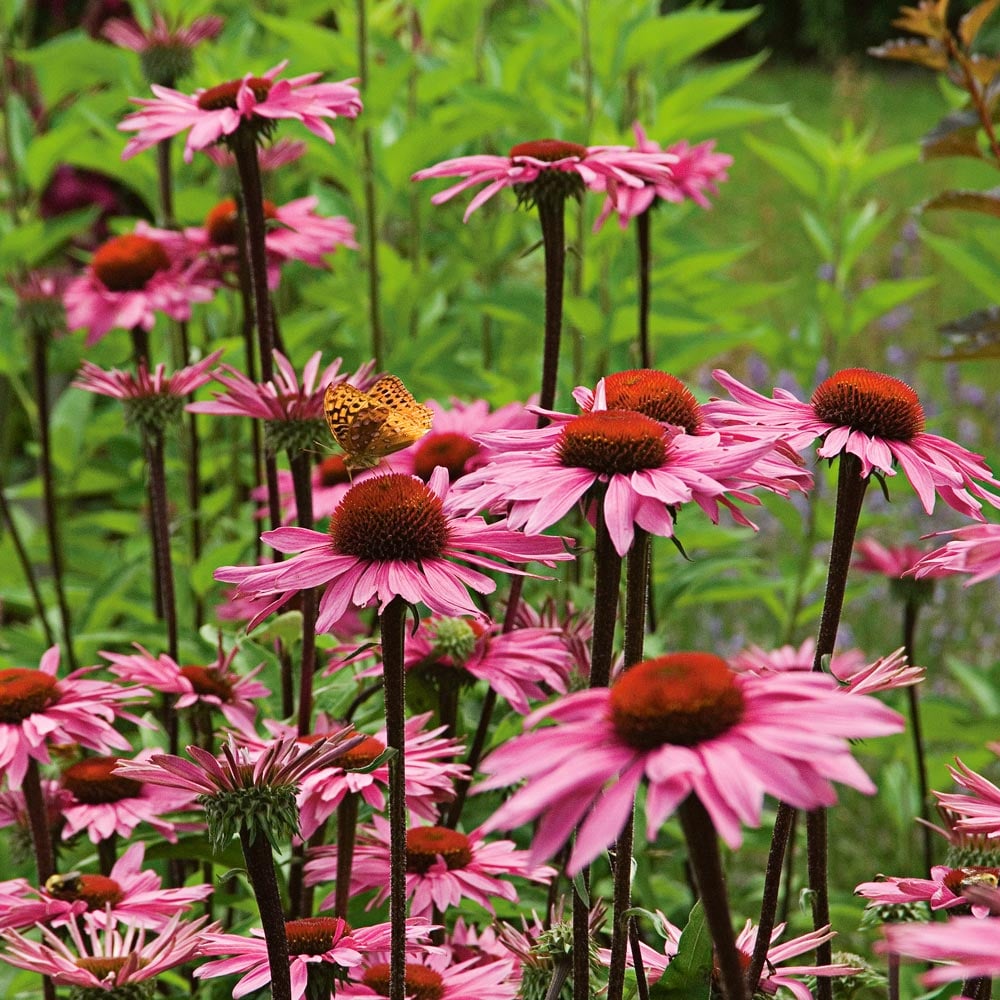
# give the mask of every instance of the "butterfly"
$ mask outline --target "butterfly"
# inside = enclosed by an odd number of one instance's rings
[[[366,392],[344,382],[334,382],[327,387],[324,397],[324,414],[332,435],[345,454],[345,465],[350,472],[376,467],[383,457],[407,447],[425,435],[431,428],[433,413],[429,408],[417,402],[399,378],[392,375],[384,375]]]

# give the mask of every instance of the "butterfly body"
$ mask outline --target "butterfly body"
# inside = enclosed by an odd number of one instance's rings
[[[392,375],[384,375],[366,392],[344,382],[332,383],[327,387],[324,398],[324,414],[332,435],[345,454],[345,465],[350,472],[375,467],[386,456],[409,446],[430,431],[433,414],[429,408],[417,402],[400,379]]]

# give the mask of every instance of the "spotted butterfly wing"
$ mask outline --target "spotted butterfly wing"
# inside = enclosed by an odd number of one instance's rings
[[[366,392],[344,382],[331,384],[324,395],[324,412],[331,433],[345,453],[345,464],[350,471],[375,467],[383,457],[408,446],[428,432],[431,425],[432,411],[416,401],[399,378],[385,374]]]

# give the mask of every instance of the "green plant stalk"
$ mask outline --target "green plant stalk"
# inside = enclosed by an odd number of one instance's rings
[[[406,928],[406,815],[405,792],[405,677],[404,658],[406,603],[399,597],[394,597],[380,616],[387,740],[387,746],[396,751],[389,763],[390,886],[390,973],[389,1000],[405,1000]]]
[[[377,206],[374,173],[374,159],[370,127],[364,127],[361,134],[362,150],[362,166],[365,222],[368,240],[368,315],[372,352],[376,370],[382,370],[384,359],[384,337],[380,313],[380,274],[378,252]],[[364,92],[369,82],[368,57],[368,30],[366,0],[357,0],[358,35],[357,39],[360,89]]]
[[[718,837],[710,817],[697,795],[691,792],[679,807],[678,814],[688,850],[688,856],[699,897],[704,909],[706,922],[712,938],[722,994],[725,1000],[750,1000],[751,993],[745,980],[732,926],[732,921],[718,846]]]
[[[240,826],[240,841],[252,890],[256,901],[264,933],[271,976],[271,1000],[291,1000],[290,963],[285,923],[271,845],[262,832]]]
[[[646,1000],[647,992],[637,934],[633,918],[624,916],[631,905],[631,868],[634,834],[634,802],[633,810],[615,846],[614,859],[613,920],[611,952],[607,992],[608,1000],[623,1000],[627,944],[632,941],[633,962],[636,970],[640,1000]],[[633,544],[626,557],[626,585],[623,671],[642,661],[644,646],[649,566],[650,536],[644,529],[636,527]]]
[[[39,418],[39,460],[43,494],[43,507],[53,580],[61,622],[64,648],[70,670],[75,670],[77,665],[72,640],[72,622],[65,591],[62,551],[57,510],[58,501],[55,487],[51,452],[50,411],[48,392],[47,338],[43,330],[35,328],[32,332],[34,386]]]

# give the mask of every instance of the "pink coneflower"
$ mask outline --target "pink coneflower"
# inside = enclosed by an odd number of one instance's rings
[[[115,756],[88,757],[69,766],[62,774],[62,784],[74,795],[74,803],[66,808],[62,839],[68,839],[85,829],[91,842],[96,844],[114,835],[127,839],[141,823],[147,823],[171,843],[177,842],[177,831],[196,828],[189,823],[179,823],[166,818],[166,814],[192,808],[194,796],[184,790],[164,788],[127,777],[115,771],[121,763],[142,768],[142,761],[150,757],[149,751],[142,751],[134,763]]]
[[[571,686],[584,687],[590,675],[591,659],[590,653],[593,634],[593,610],[578,611],[570,602],[560,605],[550,595],[537,610],[523,600],[518,605],[515,622],[517,627],[539,628],[555,628],[560,634],[563,642],[570,654],[574,668],[571,677]]]
[[[387,736],[384,728],[346,753],[338,765],[312,772],[303,779],[299,794],[300,834],[304,840],[310,838],[334,812],[348,794],[359,794],[367,804],[377,811],[385,810],[386,802],[383,790],[388,784],[388,763],[368,771],[350,770],[364,767],[372,763],[385,751]],[[430,712],[407,718],[405,726],[406,764],[405,778],[407,810],[430,822],[437,818],[439,805],[454,797],[454,782],[469,777],[468,767],[454,759],[463,751],[463,743],[443,736],[445,727],[424,728],[432,716]],[[326,722],[320,717],[313,728],[320,733]]]
[[[527,537],[509,528],[504,520],[489,525],[479,516],[459,516],[449,492],[448,472],[440,467],[427,484],[404,474],[380,475],[354,485],[334,512],[328,534],[291,526],[264,533],[262,539],[281,553],[299,553],[297,557],[271,566],[219,568],[215,573],[216,580],[238,584],[240,592],[250,595],[277,595],[275,605],[303,588],[325,586],[315,626],[320,633],[332,629],[350,606],[366,607],[377,600],[381,612],[397,596],[410,603],[424,602],[432,611],[447,615],[481,615],[465,588],[492,594],[496,582],[476,570],[453,561],[456,557],[475,566],[507,573],[519,573],[496,560],[539,561],[547,565],[571,558],[561,538]],[[254,627],[263,618],[260,614],[249,625]]]
[[[79,389],[122,400],[125,410],[126,421],[160,434],[166,426],[180,418],[187,396],[211,380],[209,370],[224,352],[220,349],[194,364],[167,375],[165,365],[159,363],[151,374],[144,358],[140,358],[136,372],[117,369],[105,370],[85,359],[72,386]]]
[[[1000,872],[1000,868],[988,866],[966,866],[954,868],[944,864],[931,868],[930,878],[917,878],[881,876],[875,881],[861,883],[855,887],[855,893],[870,901],[869,907],[927,902],[933,910],[970,907],[970,901],[963,891],[972,886],[996,886]],[[990,915],[990,907],[973,903],[971,907],[974,916],[981,918]]]
[[[612,213],[618,214],[620,228],[626,228],[630,219],[646,211],[654,205],[658,199],[671,203],[679,203],[690,199],[704,209],[711,208],[705,193],[718,194],[717,184],[727,180],[727,171],[734,159],[727,154],[714,152],[715,141],[711,140],[692,146],[685,141],[680,141],[664,149],[648,137],[642,126],[636,121],[633,126],[637,150],[649,154],[665,153],[675,157],[668,177],[648,183],[642,187],[618,186],[614,194],[607,198],[594,228],[598,230]]]
[[[276,350],[273,355],[275,369],[274,378],[261,384],[255,383],[238,370],[224,364],[212,377],[224,387],[222,392],[213,392],[213,400],[189,404],[187,408],[190,412],[252,417],[265,421],[265,432],[270,450],[277,451],[292,447],[298,450],[312,445],[324,431],[323,399],[326,388],[331,382],[348,380],[362,388],[369,382],[373,362],[366,363],[351,376],[339,370],[343,359],[337,358],[321,370],[321,352],[317,351],[308,360],[303,370],[301,381],[289,359]]]
[[[69,942],[65,941],[47,928],[41,928],[42,942],[31,941],[12,929],[1,933],[6,946],[0,954],[10,965],[49,976],[56,985],[71,985],[93,990],[112,990],[155,978],[168,970],[189,962],[198,954],[202,936],[219,928],[217,924],[207,924],[207,916],[184,924],[176,914],[154,936],[144,927],[129,925],[123,929],[117,926],[101,928],[86,917],[68,924]]]
[[[566,693],[573,659],[557,629],[519,628],[504,632],[499,624],[486,625],[461,619],[433,618],[424,620],[416,631],[408,637],[405,649],[405,667],[410,672],[415,672],[443,684],[460,684],[483,680],[517,712],[523,715],[530,711],[530,701],[544,700],[554,692]]]
[[[949,766],[948,770],[956,784],[972,794],[934,792],[940,806],[948,810],[955,818],[955,828],[965,833],[983,834],[990,839],[1000,838],[1000,788],[956,758],[956,767]]]
[[[944,545],[923,556],[913,567],[913,574],[918,580],[928,576],[944,576],[956,573],[972,574],[965,587],[1000,574],[1000,524],[980,524],[938,533],[931,537],[947,535],[952,538]]]
[[[828,669],[830,674],[840,682],[844,693],[867,694],[908,686],[922,682],[924,678],[924,668],[908,665],[904,650],[900,648],[870,664],[860,650],[853,649],[831,656]],[[731,663],[733,669],[761,675],[777,671],[812,671],[815,657],[815,639],[809,638],[798,647],[787,645],[773,651],[766,651],[754,645],[735,656]]]
[[[800,451],[818,438],[823,441],[816,453],[822,458],[833,458],[842,453],[855,455],[860,462],[862,479],[876,471],[885,476],[894,476],[897,461],[902,467],[928,514],[933,512],[936,495],[964,515],[983,521],[977,496],[1000,508],[1000,498],[979,484],[1000,487],[981,457],[942,437],[924,432],[924,413],[916,393],[906,383],[887,375],[859,368],[841,370],[820,384],[806,404],[784,389],[775,389],[771,400],[755,392],[720,369],[712,374],[737,402],[717,400],[705,406],[712,419],[734,425],[747,432],[781,432],[792,447]]]
[[[159,874],[151,870],[142,870],[145,845],[140,842],[131,845],[117,861],[107,876],[75,872],[52,877],[41,890],[30,889],[17,900],[5,898],[0,885],[0,929],[22,929],[35,923],[64,924],[73,916],[88,912],[90,922],[99,927],[112,926],[117,922],[153,929],[163,929],[175,915],[188,911],[194,903],[211,895],[213,887],[207,884],[178,888],[163,888]]]
[[[785,923],[779,923],[773,929],[762,976],[756,989],[767,995],[774,995],[783,987],[793,994],[797,1000],[812,1000],[813,994],[805,984],[800,981],[800,977],[835,977],[852,975],[862,970],[856,967],[844,964],[787,966],[779,967],[782,962],[814,950],[819,945],[829,941],[837,935],[828,925],[780,944],[776,942],[785,929]],[[744,964],[749,965],[756,945],[758,929],[748,920],[736,940],[736,947]]]
[[[464,510],[497,509],[509,505],[508,523],[532,535],[555,523],[581,500],[592,519],[596,514],[598,495],[604,495],[600,510],[616,550],[622,556],[632,547],[636,525],[655,535],[673,537],[675,513],[681,504],[694,502],[716,523],[728,490],[742,491],[744,472],[774,447],[770,440],[723,446],[718,435],[690,435],[676,431],[643,414],[621,410],[595,410],[539,430],[509,431],[483,436],[499,452],[491,464],[468,475],[456,484]],[[751,524],[729,501],[728,506],[739,523]]]
[[[69,329],[87,329],[86,346],[92,346],[113,329],[153,329],[158,312],[178,321],[191,319],[191,303],[211,301],[216,285],[199,265],[191,265],[185,257],[172,253],[169,244],[138,233],[128,235],[113,237],[96,250],[84,274],[69,283],[63,297]]]
[[[362,104],[353,80],[316,84],[322,73],[313,73],[282,80],[276,78],[288,63],[284,61],[258,77],[251,74],[188,95],[153,83],[154,99],[131,99],[143,109],[126,117],[118,126],[120,130],[137,132],[126,146],[121,158],[127,159],[165,139],[189,130],[183,158],[190,163],[194,152],[233,135],[243,124],[269,135],[278,119],[297,119],[315,135],[331,143],[335,141],[334,133],[325,120],[340,116],[354,118],[361,112]]]
[[[541,815],[532,850],[536,860],[551,856],[581,822],[569,868],[577,872],[617,837],[631,812],[635,793],[644,777],[648,785],[646,801],[647,838],[655,837],[662,823],[691,792],[697,795],[724,841],[735,849],[742,840],[741,824],[759,825],[766,792],[801,810],[831,805],[836,799],[831,779],[872,794],[875,787],[850,755],[849,738],[901,731],[903,719],[869,696],[842,697],[834,680],[823,674],[776,673],[763,676],[735,673],[723,659],[708,653],[677,653],[646,661],[619,675],[610,688],[598,688],[569,695],[526,718],[527,725],[550,717],[557,725],[526,734],[497,749],[485,761],[482,769],[491,775],[479,789],[505,787],[526,778],[528,782],[485,823],[484,830],[513,827]]]
[[[11,668],[0,670],[0,774],[6,776],[9,789],[20,789],[30,760],[45,764],[50,762],[48,747],[58,744],[73,744],[102,753],[130,749],[130,743],[112,727],[117,718],[139,721],[124,710],[125,703],[148,697],[150,691],[85,678],[97,667],[81,668],[61,679],[57,678],[60,654],[58,647],[53,646],[43,654],[38,668]]]
[[[432,204],[442,204],[466,189],[481,184],[487,185],[474,196],[463,217],[464,221],[478,208],[503,188],[513,187],[521,200],[536,201],[549,188],[557,190],[562,198],[569,194],[579,195],[586,188],[597,191],[611,190],[619,185],[640,188],[647,183],[669,178],[675,156],[665,153],[643,153],[624,146],[586,146],[553,138],[516,144],[507,156],[480,154],[447,160],[413,174],[412,180],[446,177],[462,177],[463,181],[431,197]]]
[[[219,758],[196,746],[186,747],[190,760],[171,754],[150,754],[146,760],[121,761],[115,776],[134,783],[145,782],[194,797],[206,812],[213,844],[220,849],[243,829],[248,829],[255,836],[260,831],[275,845],[298,832],[298,813],[295,798],[302,780],[310,772],[330,765],[362,739],[349,730],[343,730],[303,747],[293,736],[275,740],[264,748],[242,744],[231,735]]]
[[[306,153],[307,145],[306,141],[281,138],[267,145],[258,147],[259,168],[263,172],[273,171],[297,161]],[[221,168],[235,169],[236,165],[235,156],[223,146],[209,146],[203,152]]]
[[[501,430],[524,429],[536,426],[537,418],[520,403],[511,403],[491,412],[487,401],[477,400],[467,404],[452,398],[448,409],[433,400],[426,402],[433,414],[433,429],[412,446],[392,456],[394,468],[398,471],[411,473],[426,481],[437,466],[446,467],[452,482],[469,472],[488,463],[492,456],[491,450],[478,439],[478,435]]]
[[[919,546],[904,544],[887,547],[874,538],[867,537],[858,540],[855,546],[855,556],[854,566],[858,571],[880,574],[892,580],[900,580],[913,575],[913,569],[919,561],[929,554],[927,550]],[[948,574],[941,572],[926,575],[943,576]]]
[[[516,902],[518,898],[515,886],[504,878],[515,876],[546,884],[556,874],[554,869],[532,863],[526,851],[517,850],[510,840],[487,842],[479,829],[466,834],[441,826],[414,826],[406,831],[406,895],[411,901],[410,912],[415,916],[430,916],[436,907],[440,911],[459,905],[462,899],[472,899],[493,914],[493,900],[498,898]],[[375,814],[371,826],[361,832],[354,850],[351,878],[351,894],[377,890],[368,907],[379,905],[389,897],[390,833],[388,821]],[[312,849],[305,867],[307,886],[334,880],[337,867],[337,847],[331,846]],[[321,903],[322,909],[333,905],[333,895]]]
[[[113,18],[105,22],[100,31],[101,36],[119,47],[130,49],[138,53],[146,79],[153,83],[171,85],[176,79],[189,73],[193,67],[193,49],[203,41],[215,39],[223,29],[223,19],[213,16],[197,17],[188,26],[178,22],[172,24],[159,13],[154,13],[151,25],[146,29],[131,19]]]
[[[263,663],[243,676],[231,668],[240,647],[235,647],[227,654],[220,650],[215,662],[208,665],[180,665],[165,653],[157,657],[135,642],[136,654],[120,654],[104,651],[100,654],[112,664],[110,669],[113,674],[133,683],[144,684],[159,692],[178,695],[173,707],[180,709],[200,703],[217,708],[231,725],[242,731],[253,731],[257,708],[250,699],[269,697],[270,690],[254,678],[263,670]]]
[[[518,978],[513,960],[498,959],[483,964],[478,957],[455,962],[446,951],[423,954],[418,960],[405,963],[405,993],[407,997],[441,1000],[512,1000],[518,996]],[[386,952],[381,961],[368,961],[363,969],[354,970],[350,981],[337,988],[337,995],[346,998],[377,998],[390,996],[389,988],[390,972],[389,957]]]
[[[667,919],[661,910],[656,910],[655,921],[657,932],[664,938],[662,948],[658,950],[640,940],[640,950],[647,981],[657,981],[663,974],[670,962],[677,954],[682,930]],[[611,954],[610,949],[597,949],[597,956],[605,967],[610,966]],[[634,958],[629,948],[626,958],[627,967],[634,967]]]
[[[953,981],[992,977],[1000,974],[1000,921],[967,916],[950,918],[946,923],[892,923],[883,925],[886,941],[874,944],[877,951],[904,955],[920,960],[946,963],[923,974],[920,978],[922,983],[930,987]]]
[[[352,970],[359,967],[368,953],[382,951],[389,946],[390,928],[388,922],[354,930],[341,918],[320,916],[286,921],[285,926],[290,963],[291,993],[293,1000],[304,1000],[308,996],[330,996],[335,986],[338,996],[341,991],[340,981]],[[268,985],[272,980],[266,942],[260,929],[251,929],[249,937],[219,933],[205,934],[202,943],[202,954],[230,956],[203,964],[194,973],[200,979],[229,975],[241,975],[232,994],[238,998]],[[424,920],[412,918],[406,921],[406,940],[415,947],[426,938],[431,928]]]

